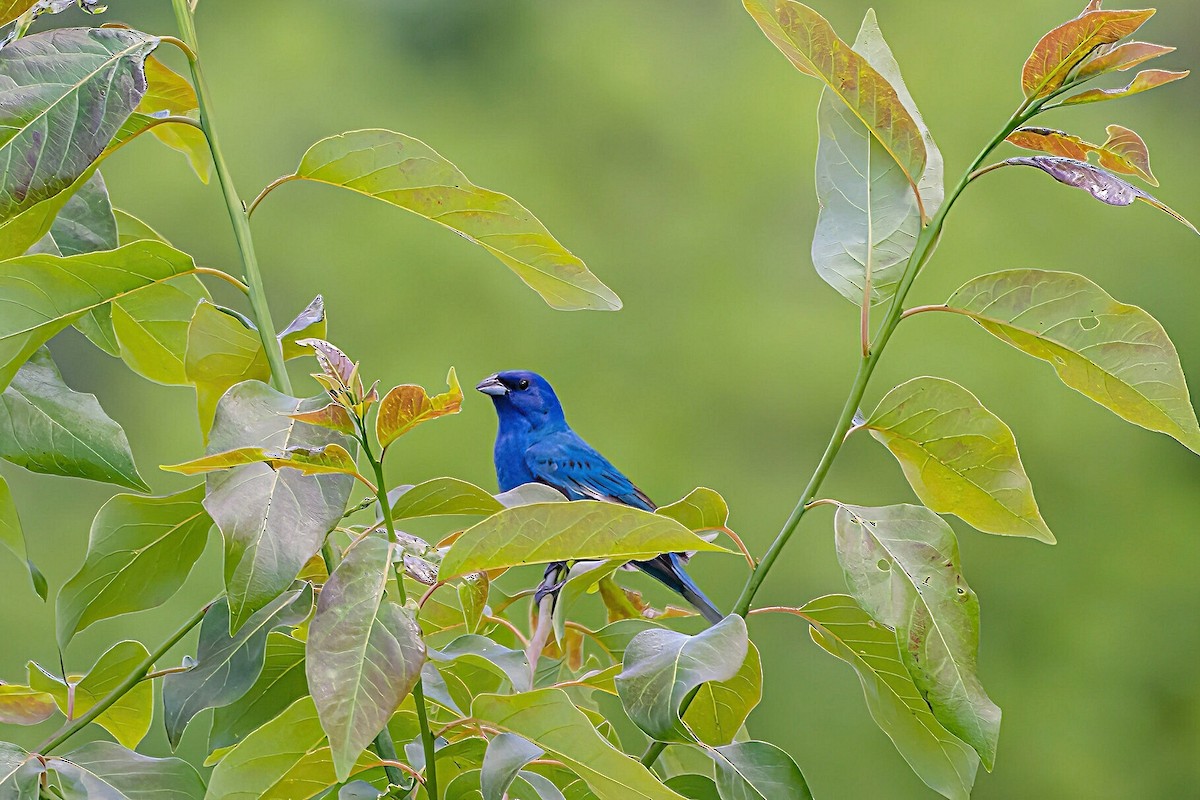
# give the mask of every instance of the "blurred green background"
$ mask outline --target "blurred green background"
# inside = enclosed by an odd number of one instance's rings
[[[437,390],[450,364],[469,385],[498,368],[532,368],[551,377],[575,426],[658,500],[667,503],[700,483],[720,490],[733,508],[732,525],[759,554],[778,530],[818,457],[853,376],[857,343],[856,310],[816,277],[808,255],[816,211],[812,174],[819,85],[790,68],[735,1],[344,0],[337,2],[200,0],[198,29],[224,147],[244,198],[294,166],[309,143],[342,130],[383,126],[421,138],[459,165],[475,182],[517,197],[625,300],[621,313],[554,313],[489,255],[436,226],[371,200],[322,186],[295,184],[280,189],[255,216],[255,235],[277,324],[324,292],[332,338],[386,384],[415,381]],[[982,603],[981,675],[1005,716],[996,771],[979,777],[974,797],[1196,797],[1200,780],[1200,581],[1200,460],[1171,439],[1132,427],[1059,383],[1049,367],[1008,348],[961,318],[924,314],[901,327],[869,391],[867,406],[908,376],[934,373],[963,383],[1012,426],[1057,546],[982,535],[956,522],[968,577]],[[1080,271],[1121,300],[1147,307],[1172,334],[1187,373],[1200,380],[1200,239],[1150,207],[1108,208],[1031,170],[1007,170],[984,178],[955,209],[939,252],[913,293],[914,302],[939,302],[973,274],[1021,266]],[[1003,4],[875,0],[880,22],[946,158],[952,180],[1018,103],[1020,65],[1041,33],[1078,12],[1083,0],[1012,0]],[[766,666],[764,701],[751,719],[751,731],[790,750],[819,798],[930,797],[870,718],[853,672],[815,647],[798,620],[759,617],[751,625]],[[187,485],[155,467],[195,456],[201,450],[191,392],[150,385],[70,332],[52,343],[69,384],[95,394],[128,432],[143,473],[158,492]],[[198,184],[183,159],[144,136],[104,167],[115,204],[142,217],[204,263],[238,272],[237,256],[217,187]],[[1164,201],[1198,219],[1200,79],[1043,119],[1096,141],[1110,121],[1138,129],[1151,147]],[[111,489],[79,481],[28,475],[5,464],[34,555],[55,591],[82,561],[90,518]],[[490,487],[493,414],[486,399],[470,392],[461,415],[408,436],[389,466],[395,484],[449,473]],[[844,588],[831,546],[831,514],[822,508],[808,517],[759,596],[760,604],[797,604]],[[165,608],[94,625],[67,652],[68,669],[83,671],[106,645],[124,636],[155,643],[220,586],[216,536],[183,593]],[[37,600],[11,559],[0,559],[8,600],[0,622],[0,678],[20,681],[28,658],[55,665],[52,607]],[[876,442],[852,439],[825,486],[825,494],[863,504],[913,501],[896,463]],[[1164,0],[1140,37],[1179,46],[1161,65],[1176,70],[1200,62],[1200,18],[1193,0]],[[713,556],[694,561],[694,574],[720,604],[731,605],[745,576],[740,560]],[[114,2],[108,15],[152,32],[175,32],[168,2]],[[819,0],[813,4],[850,40],[869,3]],[[190,729],[183,749],[198,753],[204,723]],[[28,745],[45,731],[5,731]],[[54,24],[91,24],[73,11]],[[300,364],[300,390],[317,391]],[[156,731],[149,750],[167,747]]]

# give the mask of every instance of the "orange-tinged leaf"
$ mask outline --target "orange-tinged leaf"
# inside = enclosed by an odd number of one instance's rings
[[[145,66],[147,89],[136,110],[140,113],[153,116],[165,113],[174,116],[186,116],[198,119],[199,105],[194,89],[188,81],[151,55],[146,59]],[[211,160],[207,139],[201,129],[185,124],[161,124],[151,127],[151,133],[163,143],[187,156],[192,167],[202,182],[207,184],[210,176]]]
[[[1089,0],[1089,1],[1083,12],[1081,12],[1080,17],[1087,13],[1100,10],[1102,5],[1102,0]]]
[[[0,724],[35,725],[48,719],[57,710],[53,697],[48,693],[35,690],[27,686],[0,684]]]
[[[316,410],[289,415],[290,418],[304,423],[323,427],[347,434],[355,434],[354,422],[345,408],[335,403],[330,403],[324,407]]]
[[[337,443],[314,448],[295,447],[278,450],[259,447],[245,447],[214,454],[178,464],[162,466],[163,470],[188,475],[193,475],[222,470],[253,463],[265,463],[274,469],[293,468],[305,474],[321,474],[330,473],[357,474],[357,469],[353,458],[347,450]]]
[[[376,434],[381,447],[386,447],[398,438],[419,424],[439,417],[458,413],[464,398],[455,370],[451,368],[447,377],[448,391],[432,397],[419,385],[401,385],[393,388],[386,394],[381,402],[376,421]]]
[[[857,116],[903,170],[914,191],[925,169],[927,154],[920,128],[909,113],[888,81],[846,42],[839,38],[828,22],[814,10],[794,0],[744,0],[744,6],[767,37],[800,71],[823,81]]]
[[[1082,161],[1086,161],[1090,152],[1096,151],[1096,147],[1077,136],[1049,128],[1025,127],[1018,129],[1007,137],[1008,142],[1023,148]]]
[[[1088,7],[1083,14],[1050,31],[1038,42],[1023,68],[1022,87],[1026,97],[1032,99],[1043,97],[1063,86],[1072,70],[1099,46],[1114,43],[1134,32],[1154,14],[1154,9],[1104,11]]]
[[[1099,150],[1099,161],[1102,166],[1119,173],[1136,175],[1157,188],[1159,183],[1151,171],[1148,149],[1139,135],[1130,129],[1115,124],[1107,126],[1108,138]]]
[[[1140,93],[1179,80],[1188,76],[1191,71],[1174,71],[1154,69],[1140,71],[1127,86],[1109,89],[1091,89],[1063,99],[1059,105],[1070,105],[1097,102],[1118,99]]]
[[[1119,45],[1103,52],[1097,51],[1082,64],[1076,75],[1077,81],[1084,81],[1102,74],[1115,71],[1124,71],[1157,57],[1172,52],[1177,48],[1168,46],[1136,41]]]

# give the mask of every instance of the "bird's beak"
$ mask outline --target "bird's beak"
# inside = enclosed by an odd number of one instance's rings
[[[502,396],[507,394],[510,390],[499,380],[498,375],[493,374],[482,381],[475,387],[478,391],[491,396]]]

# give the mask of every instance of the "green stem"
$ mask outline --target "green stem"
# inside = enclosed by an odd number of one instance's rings
[[[424,694],[422,681],[418,679],[412,690],[417,714],[426,765],[425,776],[425,784],[426,792],[430,800],[439,800],[436,767],[436,757],[435,740],[429,725],[426,700]],[[360,441],[363,446],[364,454],[371,465],[375,476],[378,491],[376,495],[390,542],[394,543],[397,541],[385,479],[382,456],[378,459],[375,458],[370,445],[370,439],[363,423],[358,422]],[[407,602],[407,592],[403,583],[403,567],[397,567],[395,571],[395,580],[401,604]]]
[[[151,654],[115,688],[87,711],[44,742],[37,749],[38,753],[45,754],[61,745],[106,711],[145,677],[153,668],[155,662],[161,658],[199,623],[212,603],[208,603],[200,609]]]
[[[757,567],[752,571],[732,612],[743,617],[748,615],[754,596],[796,529],[811,502],[815,499],[844,442],[872,375],[887,344],[903,316],[905,299],[917,276],[932,252],[949,211],[970,181],[973,174],[993,150],[1020,124],[1037,112],[1040,104],[1027,102],[1020,107],[980,153],[947,196],[930,222],[921,231],[875,342],[861,359],[851,388],[825,450],[793,510]],[[661,742],[652,742],[640,760],[646,766],[652,765],[666,745]],[[680,707],[680,714],[687,710],[695,692],[685,697]]]
[[[288,395],[292,391],[282,352],[271,317],[255,252],[246,207],[237,192],[221,149],[212,117],[210,96],[201,66],[201,58],[188,58],[198,102],[201,126],[205,133],[232,226],[242,262],[249,291],[249,300],[271,372],[271,386]],[[173,5],[182,40],[192,52],[198,54],[197,36],[192,11],[187,0],[172,0]]]

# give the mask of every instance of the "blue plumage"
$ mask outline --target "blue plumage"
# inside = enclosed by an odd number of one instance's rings
[[[598,500],[620,503],[649,511],[656,509],[655,504],[623,474],[572,430],[566,422],[561,404],[547,381],[535,373],[523,371],[498,372],[475,387],[492,398],[499,420],[494,459],[500,490],[506,491],[525,483],[538,482],[554,487],[570,500]],[[724,617],[699,589],[683,569],[683,554],[667,553],[649,561],[631,563],[678,593],[693,604],[712,624]]]

